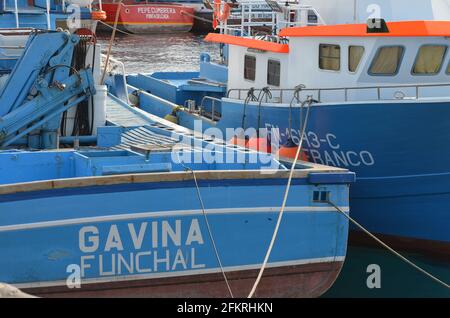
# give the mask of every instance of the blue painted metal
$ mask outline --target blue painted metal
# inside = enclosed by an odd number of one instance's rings
[[[315,163],[346,168],[356,172],[357,181],[351,192],[352,208],[353,216],[371,232],[411,239],[450,242],[450,214],[447,209],[450,198],[450,180],[447,176],[450,172],[450,150],[446,146],[450,140],[450,134],[447,123],[443,118],[450,118],[449,101],[413,101],[403,100],[360,103],[323,103],[319,106],[313,105],[303,146],[310,160]],[[292,113],[292,130],[289,132],[289,106],[284,105],[265,103],[260,110],[262,126],[269,128],[273,139],[280,139],[282,144],[286,142],[290,136],[298,143],[300,120],[299,108],[294,107]],[[224,98],[221,102],[221,119],[213,124],[210,120],[202,120],[203,131],[212,127],[219,128],[225,136],[227,128],[241,128],[244,111],[244,101]],[[170,108],[158,102],[157,97],[142,93],[140,107],[147,112],[163,117],[170,112]],[[259,104],[254,102],[246,106],[246,127],[258,127]],[[193,129],[195,122],[200,118],[185,111],[178,111],[177,118],[180,125]],[[145,85],[147,91],[152,91],[153,80],[139,75],[128,79],[130,84],[138,88]],[[174,86],[163,88],[159,82],[158,90],[175,90]],[[171,77],[171,72],[157,77]],[[202,63],[207,64],[208,57],[203,57]]]
[[[0,259],[0,281],[16,284],[38,283],[42,286],[66,281],[68,266],[75,264],[83,268],[82,283],[101,278],[113,282],[135,277],[153,278],[143,268],[151,268],[151,273],[160,277],[196,274],[219,270],[196,194],[196,188],[191,178],[177,181],[161,181],[133,183],[117,181],[109,185],[102,182],[89,186],[7,193],[0,194],[0,252],[5,256]],[[223,211],[209,215],[210,225],[214,232],[215,242],[219,249],[223,265],[227,268],[256,267],[262,260],[272,233],[280,202],[286,186],[286,178],[274,178],[269,176],[256,179],[248,178],[199,180],[200,191],[207,211]],[[128,150],[69,150],[56,152],[0,151],[0,186],[10,187],[20,182],[40,181],[64,179],[83,180],[94,176],[130,173],[148,175],[148,171],[163,171],[182,172],[188,167],[195,170],[232,170],[245,171],[240,164],[225,163],[221,166],[214,163],[190,164],[174,161],[171,153],[153,153],[147,157]],[[343,261],[346,251],[348,220],[323,202],[313,202],[314,191],[326,191],[332,200],[343,207],[348,207],[348,184],[312,184],[310,178],[294,178],[287,207],[290,211],[286,215],[269,262],[271,266],[307,262],[319,263],[334,260]],[[141,246],[136,247],[127,229],[133,226],[138,232],[144,222],[168,228],[184,238],[179,241],[160,228],[158,244],[148,231]],[[107,237],[111,227],[119,231],[121,246],[110,249]],[[99,133],[99,139],[104,139],[103,134],[117,134],[123,141],[126,130],[105,126]],[[162,261],[155,263],[153,257],[134,258],[144,251],[151,251],[150,255],[169,255],[168,266]],[[90,248],[93,237],[92,229],[99,235],[99,248]],[[342,176],[332,175],[335,180],[350,180],[351,172],[341,171]],[[174,257],[181,250],[184,261],[176,262]],[[124,268],[118,257],[134,264]],[[254,169],[267,163],[260,162],[246,169]],[[192,237],[192,226],[197,226],[197,236]],[[306,164],[303,169],[315,170]],[[228,151],[238,151],[222,145]],[[55,236],[59,240],[48,240]],[[290,293],[298,287],[292,286]]]
[[[32,32],[22,55],[16,63],[3,88],[0,98],[0,145],[7,147],[38,128],[42,129],[40,135],[30,135],[29,145],[35,148],[43,148],[50,149],[57,148],[58,136],[58,130],[63,112],[76,105],[95,92],[92,72],[83,70],[70,76],[70,68],[74,47],[78,42],[78,37],[59,32],[40,33]],[[36,96],[30,101],[28,97],[33,89]]]
[[[288,169],[273,157],[188,134],[180,127],[151,119],[146,113],[110,96],[107,100],[109,126],[97,128],[97,138],[85,137],[85,141],[98,141],[97,145],[79,149],[30,151],[29,146],[55,149],[58,145],[58,129],[62,113],[95,93],[91,68],[69,73],[69,67],[77,37],[57,32],[31,34],[23,54],[17,61],[0,96],[2,111],[0,123],[0,252],[0,281],[26,287],[53,285],[60,286],[66,292],[75,292],[65,287],[69,266],[80,267],[82,283],[102,281],[115,285],[139,278],[149,280],[182,279],[190,275],[207,275],[220,272],[197,194],[199,189],[206,211],[211,213],[209,221],[223,265],[229,270],[241,272],[260,266],[273,230],[287,182]],[[346,253],[348,229],[348,220],[327,203],[315,198],[315,192],[326,193],[334,202],[348,211],[349,184],[353,181],[353,174],[345,170],[331,168],[325,172],[310,164],[302,164],[293,179],[286,214],[268,265],[286,272],[299,267],[304,271],[295,275],[312,288],[283,279],[289,288],[279,290],[274,296],[291,295],[316,296],[327,290],[338,274]],[[185,83],[180,91],[172,91],[174,99],[187,94],[204,94],[194,83]],[[199,174],[198,189],[192,178],[192,170]],[[195,293],[206,296],[203,288],[196,288]],[[190,295],[195,291],[190,286],[186,293]],[[14,146],[21,150],[10,150],[5,146]],[[330,176],[310,175],[319,172]],[[175,105],[166,101],[164,107]],[[140,232],[147,228],[153,232]],[[126,289],[122,295],[130,295]],[[103,288],[98,293],[109,291]]]
[[[32,5],[26,0],[17,0],[18,8],[18,15],[19,25],[17,25],[15,10],[15,0],[4,0],[0,2],[0,28],[29,28],[46,30],[48,29],[55,30],[58,21],[66,21],[74,13],[68,7],[69,3],[65,3],[57,0],[50,0],[50,15],[48,19],[46,10],[47,0],[35,0]],[[91,18],[90,10],[87,8],[80,8],[80,18],[83,20],[90,20]],[[50,28],[48,25],[48,20],[50,21]]]
[[[72,57],[73,47],[77,42],[77,38],[58,31],[57,33],[32,33],[29,38],[24,52],[15,65],[10,76],[4,86],[3,91],[0,97],[0,116],[3,116],[23,103],[42,70],[47,64],[51,67],[61,64],[65,67],[65,72],[70,64],[67,64]],[[60,52],[64,46],[66,46],[64,50]]]

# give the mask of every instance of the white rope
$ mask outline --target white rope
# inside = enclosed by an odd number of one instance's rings
[[[301,152],[302,146],[303,141],[309,115],[310,107],[312,103],[312,99],[310,96],[307,101],[305,101],[309,103],[307,111],[305,120],[302,128],[300,141],[298,147],[290,172],[286,189],[282,205],[272,237],[262,265],[256,280],[247,298],[252,298],[259,284],[263,274],[266,267],[274,245],[284,213],[291,184],[296,165]],[[303,106],[305,102],[301,105]]]
[[[335,204],[331,201],[327,201],[327,203],[334,207],[338,211],[342,214],[359,228],[385,248],[398,257],[406,263],[430,278],[436,282],[449,289],[450,289],[450,285],[441,280],[425,270],[414,263],[396,251],[381,240],[371,233],[369,231],[343,211]]]

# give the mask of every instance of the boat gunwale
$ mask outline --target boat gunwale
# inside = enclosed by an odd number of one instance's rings
[[[182,172],[159,173],[125,174],[109,176],[95,176],[55,179],[23,182],[17,183],[0,185],[0,195],[60,189],[69,188],[78,188],[94,186],[103,186],[125,184],[133,184],[159,182],[172,182],[193,180],[192,171],[180,171]],[[261,170],[222,170],[206,171],[208,170],[195,171],[196,180],[242,180],[255,179],[259,180],[264,179],[288,179],[290,170],[277,170],[263,169]],[[304,179],[308,178],[310,173],[350,173],[347,169],[335,168],[311,163],[307,162],[308,168],[295,170],[293,176],[294,179]]]

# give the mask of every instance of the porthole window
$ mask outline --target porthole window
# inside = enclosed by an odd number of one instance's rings
[[[244,78],[248,80],[254,81],[256,76],[256,57],[254,56],[249,55],[245,55],[244,62]]]
[[[369,73],[372,75],[393,75],[397,74],[398,70],[399,70],[404,51],[404,48],[401,46],[392,46],[390,47],[383,47],[379,49],[371,65]]]
[[[267,82],[268,85],[279,86],[280,86],[280,72],[281,68],[280,63],[279,61],[269,59],[268,61]]]
[[[355,73],[361,61],[365,51],[365,48],[362,46],[349,46],[349,50],[348,54],[349,58],[348,63],[348,68],[350,72]]]
[[[415,75],[433,75],[438,74],[441,69],[447,48],[446,46],[440,45],[425,45],[420,48],[417,56],[415,62],[412,72]]]
[[[340,69],[340,57],[341,53],[339,45],[321,44],[320,43],[319,50],[319,68],[323,70],[339,71]]]

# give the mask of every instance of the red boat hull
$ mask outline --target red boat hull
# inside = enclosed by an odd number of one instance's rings
[[[170,277],[155,279],[144,279],[119,281],[112,279],[110,281],[85,284],[79,289],[70,289],[65,286],[22,288],[23,291],[33,295],[44,297],[171,297],[195,298],[200,297],[230,297],[229,293],[221,273],[217,272],[207,274]],[[255,297],[269,298],[290,297],[318,297],[330,288],[338,276],[343,265],[342,261],[317,263],[267,268],[256,292]],[[235,297],[243,298],[247,296],[259,272],[255,270],[239,270],[226,273]]]
[[[127,32],[140,34],[141,33],[159,33],[188,32],[192,29],[194,22],[194,9],[180,5],[172,4],[160,4],[156,3],[146,4],[127,4],[121,3],[117,26],[120,29]],[[107,13],[107,18],[104,22],[111,26],[114,25],[119,3],[103,3],[102,8]]]

